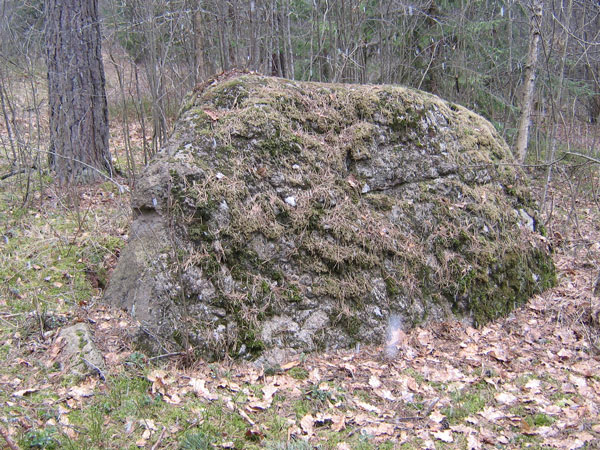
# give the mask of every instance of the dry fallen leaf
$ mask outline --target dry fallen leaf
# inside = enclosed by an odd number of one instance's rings
[[[330,425],[333,423],[332,417],[330,414],[318,413],[317,414],[314,421],[314,425],[317,427],[322,427]]]
[[[505,405],[510,405],[514,404],[517,400],[516,396],[508,392],[500,392],[502,393],[497,393],[494,397],[498,403]]]
[[[537,379],[530,379],[525,385],[524,387],[529,390],[533,393],[535,393],[539,392],[541,384],[541,381]]]
[[[390,390],[386,389],[374,389],[374,393],[385,400],[392,401],[396,401],[396,397],[392,394]]]
[[[600,365],[597,361],[589,360],[581,361],[576,363],[569,366],[569,369],[577,373],[586,377],[593,377],[596,373],[600,372]]]
[[[407,376],[403,379],[406,381],[406,385],[408,388],[409,389],[414,392],[418,392],[419,390],[419,386],[415,379],[414,378],[410,376]]]
[[[319,384],[321,377],[318,366],[317,368],[316,366],[314,369],[309,372],[309,376],[308,379],[315,384]]]
[[[299,365],[301,361],[295,360],[282,365],[281,368],[283,371],[288,370]]]
[[[335,415],[333,416],[332,417],[332,424],[331,429],[336,432],[343,431],[346,427],[346,417],[343,415]]]
[[[92,386],[75,386],[68,390],[68,395],[75,399],[79,399],[85,397],[89,397],[93,395],[94,391],[94,387]]]
[[[263,400],[253,400],[247,405],[247,409],[251,411],[255,411],[268,409],[271,405],[273,400],[273,395],[279,388],[272,384],[271,385],[267,385],[262,388],[263,396]]]
[[[174,393],[170,395],[165,395],[164,398],[165,402],[173,405],[177,405],[181,403],[181,401],[182,401],[180,397],[177,393]]]
[[[208,116],[209,116],[212,121],[215,121],[219,119],[219,115],[215,112],[208,109],[203,109],[203,112]]]
[[[543,437],[550,437],[556,435],[557,431],[553,427],[547,426],[541,426],[536,429],[536,434]]]
[[[429,434],[426,430],[422,430],[417,433],[417,438],[418,436],[422,440],[421,445],[421,449],[436,449],[435,444],[431,439]]]
[[[580,394],[585,396],[585,394],[588,390],[588,388],[586,380],[584,377],[580,377],[570,373],[569,377],[569,381],[574,384],[577,388],[579,393]]]
[[[380,424],[375,424],[364,427],[362,430],[364,433],[373,436],[379,436],[386,435],[390,436],[394,435],[395,431],[395,425],[388,423],[378,423]]]
[[[380,412],[379,408],[373,405],[371,405],[356,398],[354,398],[354,403],[361,408],[367,411],[372,412],[378,413]]]
[[[451,430],[447,430],[434,432],[433,434],[434,438],[435,438],[442,441],[446,443],[451,443],[454,441]]]
[[[66,393],[67,397],[71,398],[75,400],[80,400],[84,397],[89,397],[93,395],[98,382],[96,378],[91,377],[84,380],[81,384],[70,387]]]
[[[166,371],[161,369],[156,369],[149,373],[147,377],[149,381],[153,382],[157,380],[158,379],[162,379],[162,380],[166,379],[168,375]]]
[[[39,391],[39,389],[35,388],[28,388],[30,389],[26,389],[13,392],[13,394],[12,395],[16,397],[23,397],[25,396]]]
[[[466,434],[466,435],[476,433],[476,431],[474,428],[461,424],[457,424],[459,425],[454,425],[450,426],[450,429],[454,432]]]
[[[148,380],[152,382],[151,393],[155,394],[167,395],[167,384],[166,380],[167,378],[167,374],[164,370],[156,369],[151,372],[147,377]]]
[[[49,356],[49,360],[46,365],[50,368],[56,359],[61,352],[65,344],[65,340],[64,336],[59,336],[54,342],[46,354]]]
[[[240,385],[230,380],[225,379],[221,379],[218,385],[218,387],[222,388],[227,389],[233,392],[239,392],[241,389]]]
[[[376,375],[371,375],[371,376],[369,379],[369,385],[373,388],[379,388],[382,384],[378,377],[374,376]]]
[[[467,450],[481,450],[482,446],[481,447],[481,443],[475,434],[469,434],[467,437]]]
[[[576,437],[584,442],[592,442],[596,441],[597,443],[595,436],[594,436],[588,432],[584,431],[580,432],[575,434]]]
[[[499,361],[504,362],[508,361],[509,359],[507,352],[503,349],[499,347],[495,347],[490,350],[488,354],[492,357]]]
[[[314,418],[311,414],[307,414],[301,419],[300,424],[301,427],[305,434],[309,435],[307,436],[312,436],[314,433]]]
[[[478,413],[480,415],[490,422],[494,423],[500,419],[505,417],[504,413],[492,407],[488,407]]]
[[[363,413],[357,413],[359,414],[355,414],[352,418],[352,421],[357,425],[361,426],[372,422],[372,419],[370,415]]]
[[[355,176],[351,174],[347,179],[348,184],[352,187],[355,188],[359,187],[358,186],[358,182]]]
[[[557,415],[561,413],[562,412],[562,408],[560,406],[556,405],[547,405],[543,410],[544,413],[550,415]]]
[[[139,421],[138,419],[138,424],[147,430],[154,431],[156,431],[158,428],[154,420],[150,419],[140,419]]]
[[[262,389],[262,391],[264,395],[264,399],[267,400],[272,400],[274,394],[278,391],[278,387],[277,387],[273,385],[265,385]]]
[[[417,339],[420,345],[426,347],[430,345],[433,339],[433,337],[430,331],[425,329],[421,329],[417,331]]]
[[[556,354],[562,359],[569,359],[573,357],[574,355],[574,354],[571,350],[563,348]]]
[[[196,378],[190,378],[189,383],[190,386],[196,394],[197,396],[202,397],[208,400],[212,401],[218,399],[218,395],[211,393],[205,386],[205,380]]]
[[[268,409],[271,405],[272,401],[268,400],[254,400],[249,403],[246,407],[246,409],[250,412],[255,412],[264,410]]]
[[[497,438],[498,443],[503,444],[505,445],[509,443],[510,441],[507,437],[503,435],[499,435]]]

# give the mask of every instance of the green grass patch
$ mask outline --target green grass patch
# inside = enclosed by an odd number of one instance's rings
[[[525,421],[532,427],[549,426],[553,424],[556,420],[556,419],[543,413],[535,413],[537,414],[530,415],[525,418]]]
[[[465,418],[482,410],[493,400],[493,396],[495,389],[484,381],[479,381],[473,385],[466,387],[461,390],[451,393],[452,405],[443,409],[442,412],[447,418],[450,424],[457,424]]]
[[[302,380],[308,378],[309,374],[307,370],[301,367],[292,367],[288,372],[289,376],[293,378],[298,380]]]
[[[61,448],[58,430],[54,427],[48,427],[42,429],[30,430],[23,435],[19,441],[20,447],[24,449],[39,449],[52,450]]]
[[[179,450],[208,450],[213,448],[212,443],[214,442],[213,438],[202,431],[197,429],[188,430],[183,436],[179,444]]]
[[[265,449],[270,450],[312,450],[315,448],[321,448],[319,447],[315,447],[311,444],[307,442],[299,440],[300,441],[295,441],[287,442],[287,440],[275,440],[273,441],[267,441],[265,444]]]

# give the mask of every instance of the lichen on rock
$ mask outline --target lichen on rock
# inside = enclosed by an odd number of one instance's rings
[[[79,377],[84,377],[90,373],[93,373],[103,377],[103,372],[105,368],[104,358],[93,341],[91,331],[88,325],[84,323],[76,323],[76,324],[60,329],[59,338],[63,343],[61,354],[61,358],[67,366],[72,374]]]
[[[141,334],[152,349],[177,345],[214,359],[226,355],[251,357],[347,347],[359,342],[377,343],[385,340],[388,321],[393,315],[409,325],[456,316],[480,325],[503,314],[555,283],[554,267],[544,238],[537,229],[535,207],[508,148],[489,122],[464,108],[419,91],[395,86],[350,85],[297,82],[253,74],[227,73],[197,87],[186,99],[171,139],[148,168],[134,195],[131,239],[105,293],[105,299],[130,311],[141,322]]]

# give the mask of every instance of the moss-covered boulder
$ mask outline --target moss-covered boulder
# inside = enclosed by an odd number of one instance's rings
[[[133,199],[134,220],[129,240],[106,292],[105,299],[126,309],[141,322],[140,334],[152,349],[192,348],[207,357],[235,356],[250,357],[351,346],[357,342],[375,343],[384,341],[389,317],[399,317],[405,326],[457,316],[479,325],[504,314],[554,283],[554,269],[544,237],[538,228],[535,209],[508,148],[489,122],[464,108],[419,91],[396,86],[350,85],[297,82],[251,74],[227,73],[198,87],[187,97],[171,138],[142,177]]]

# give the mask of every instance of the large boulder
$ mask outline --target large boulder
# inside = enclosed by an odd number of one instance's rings
[[[187,97],[171,138],[142,176],[133,198],[134,219],[129,240],[104,296],[108,302],[127,309],[140,323],[140,340],[156,352],[191,347],[204,357],[273,355],[352,346],[357,342],[376,343],[384,341],[390,317],[407,327],[456,315],[477,325],[498,317],[555,283],[554,267],[523,178],[507,146],[488,121],[466,109],[423,92],[396,86],[350,85],[297,82],[251,74],[227,73],[198,87]]]

